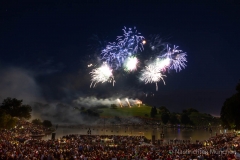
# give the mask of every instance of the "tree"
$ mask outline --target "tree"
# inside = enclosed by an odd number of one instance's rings
[[[157,113],[157,110],[155,106],[151,108],[151,111],[150,114],[153,119]]]
[[[40,119],[34,119],[33,118],[32,123],[36,125],[41,125],[42,123]]]
[[[172,124],[179,124],[179,120],[176,113],[171,113],[169,117],[169,122]]]
[[[181,123],[185,125],[190,124],[191,124],[191,121],[189,117],[186,113],[183,113],[181,116]]]
[[[189,115],[194,112],[200,113],[199,112],[199,111],[193,108],[187,108],[189,109],[184,109],[182,112],[185,114]]]
[[[222,126],[229,129],[235,129],[239,130],[240,128],[240,94],[240,81],[236,87],[237,93],[232,96],[231,97],[226,99],[221,109],[221,114],[220,112],[221,118],[220,116],[221,120]]]
[[[11,117],[8,113],[7,115],[5,111],[0,109],[0,128],[4,128],[9,129],[14,127],[15,125],[16,127],[17,119],[13,117]]]
[[[18,100],[15,98],[11,98],[7,97],[9,98],[4,99],[1,106],[0,107],[0,108],[6,112],[6,114],[8,114],[13,117],[15,117],[29,119],[31,118],[31,113],[32,109],[31,106],[27,105],[23,105],[22,102],[22,100]]]
[[[161,115],[161,119],[164,124],[168,124],[166,123],[168,122],[170,117],[169,118],[169,113],[165,112],[164,111]]]
[[[193,112],[189,115],[188,115],[193,125],[200,126],[206,126],[210,124],[214,125],[218,125],[218,127],[220,123],[219,122],[220,119],[212,116],[212,115],[205,113]]]
[[[165,106],[161,106],[160,108],[159,106],[159,111],[160,109],[159,113],[162,114],[160,113],[165,112],[170,113],[170,112]]]
[[[240,129],[240,95],[240,82],[239,82],[236,87],[236,89],[237,93],[232,96],[231,97],[226,99],[221,109],[221,114],[220,112],[221,118],[220,116],[221,120],[222,126],[229,129]]]
[[[113,109],[116,109],[117,107],[117,105],[116,104],[112,104],[109,106]]]
[[[43,126],[48,128],[51,127],[52,127],[52,125],[51,121],[47,120],[44,120],[42,124],[43,124]]]

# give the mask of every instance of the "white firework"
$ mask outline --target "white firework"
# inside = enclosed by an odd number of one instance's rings
[[[121,108],[123,107],[121,102],[120,99],[117,99],[118,102]]]
[[[125,62],[124,65],[125,70],[130,71],[136,70],[137,69],[137,65],[139,61],[138,60],[136,57],[128,57]]]
[[[165,82],[163,78],[164,77],[166,77],[166,75],[163,75],[159,69],[159,67],[155,64],[157,63],[152,63],[154,64],[151,64],[147,66],[145,66],[145,67],[142,71],[142,73],[140,79],[140,80],[145,82],[145,84],[150,83],[155,83],[156,85],[156,90],[158,90],[158,86],[157,84],[161,79],[163,82],[165,86]]]
[[[90,89],[92,86],[92,84],[94,88],[97,83],[111,82],[109,83],[113,82],[113,87],[115,82],[114,77],[112,73],[112,69],[105,63],[100,67],[92,70],[92,72],[90,72],[92,78],[91,79],[92,83],[91,81]]]

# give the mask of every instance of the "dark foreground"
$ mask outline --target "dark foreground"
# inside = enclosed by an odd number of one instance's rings
[[[30,123],[25,122],[14,129],[8,130],[1,130],[0,137],[0,159],[5,159],[12,160],[16,159],[25,160],[39,159],[44,160],[53,160],[58,159],[63,160],[68,159],[91,160],[106,160],[111,159],[123,160],[134,159],[138,160],[147,159],[145,160],[165,159],[169,160],[176,159],[209,159],[213,160],[221,159],[225,160],[232,159],[236,159],[237,156],[236,151],[240,149],[240,142],[234,134],[223,134],[213,137],[207,141],[201,142],[179,141],[171,141],[167,144],[162,144],[161,141],[152,142],[151,140],[147,140],[144,136],[137,136],[91,135],[68,135],[56,140],[37,140],[30,136],[32,133],[36,133],[40,131],[39,127],[34,126]]]

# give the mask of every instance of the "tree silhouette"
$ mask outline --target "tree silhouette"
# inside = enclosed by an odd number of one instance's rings
[[[157,113],[157,110],[155,106],[151,108],[151,110],[150,114],[153,119],[156,115]]]
[[[161,119],[164,124],[168,124],[166,123],[168,122],[170,117],[169,118],[169,113],[165,112],[164,111],[161,115]]]
[[[169,122],[172,124],[179,124],[179,121],[176,114],[175,113],[171,113],[169,117]]]
[[[4,110],[0,109],[0,128],[4,128],[8,129],[12,128],[16,125],[17,119],[12,117],[8,114],[6,114],[6,112]]]
[[[189,117],[186,113],[183,113],[181,116],[181,123],[185,125],[190,124],[191,124],[191,121]]]
[[[0,107],[0,108],[6,112],[6,114],[8,114],[13,117],[15,117],[29,119],[31,118],[31,113],[32,109],[31,106],[27,105],[23,105],[22,102],[22,100],[19,100],[15,98],[11,98],[7,97],[9,98],[4,99],[1,106]]]
[[[42,123],[40,119],[33,119],[32,122],[33,124],[38,125],[42,125]]]
[[[53,126],[52,125],[51,121],[47,120],[44,120],[42,123],[43,127],[44,126],[48,128]]]
[[[240,81],[236,87],[237,93],[232,96],[231,97],[226,99],[221,109],[221,113],[220,114],[221,116],[222,126],[229,129],[240,129]]]
[[[170,112],[165,106],[161,106],[160,108],[159,106],[159,111],[160,109],[159,113],[162,114],[160,113],[165,112],[170,113]]]

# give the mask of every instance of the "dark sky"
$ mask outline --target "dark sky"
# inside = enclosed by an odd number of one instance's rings
[[[3,1],[0,5],[0,70],[1,74],[0,87],[0,98],[12,97],[21,98],[27,101],[62,102],[69,102],[79,97],[115,98],[120,97],[139,98],[145,103],[158,106],[164,105],[172,111],[181,111],[186,108],[192,107],[218,116],[224,100],[235,93],[235,87],[239,81],[240,77],[240,37],[239,33],[240,23],[240,5],[234,0],[218,3],[209,2],[187,3],[154,2],[150,3],[122,3],[118,1],[112,2],[70,2],[58,1],[52,2],[44,1],[40,3],[23,1],[15,2]],[[130,27],[136,26],[139,32],[146,37],[151,34],[159,34],[169,43],[180,46],[183,51],[187,52],[187,67],[179,73],[171,72],[166,75],[166,85],[159,83],[159,91],[155,92],[155,84],[140,84],[134,74],[121,73],[116,76],[116,84],[114,88],[110,83],[98,84],[96,88],[90,88],[90,77],[87,65],[95,53],[87,47],[92,44],[90,39],[94,33],[111,41],[115,41],[116,36],[121,35],[123,26]]]

